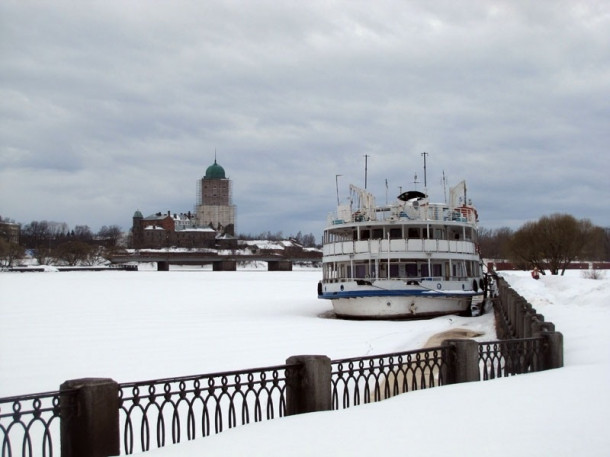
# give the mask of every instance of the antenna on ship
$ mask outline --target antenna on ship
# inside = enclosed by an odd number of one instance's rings
[[[414,190],[417,190],[417,184],[420,182],[418,181],[417,180],[418,177],[416,172],[414,175],[414,180],[413,182],[414,186]]]
[[[386,198],[386,206],[388,203],[388,181],[386,177],[385,182],[385,186],[386,190],[385,194]]]
[[[364,155],[365,159],[365,183],[364,188],[367,189],[367,183],[368,165],[368,158],[371,157],[367,154]]]
[[[445,204],[447,203],[446,186],[447,180],[443,169],[442,176],[442,180],[444,195],[444,200]]]
[[[343,176],[340,174],[336,174],[336,184],[337,202],[338,207],[340,204],[338,188],[338,177]]]
[[[426,158],[429,153],[425,152],[421,153],[424,159],[424,192],[427,196],[427,175]]]

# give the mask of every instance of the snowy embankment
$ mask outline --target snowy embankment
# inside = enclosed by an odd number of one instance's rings
[[[505,273],[504,277],[563,333],[565,365],[562,369],[483,382],[464,384],[414,392],[377,403],[341,411],[310,414],[247,426],[194,442],[172,446],[147,453],[152,457],[227,456],[241,455],[258,456],[376,455],[380,453],[437,456],[572,456],[576,455],[607,456],[610,442],[607,426],[610,421],[610,331],[610,280],[593,280],[580,278],[580,272],[568,272],[566,277],[544,277],[539,281],[532,280],[527,273]]]
[[[321,318],[331,305],[314,297],[319,272],[204,272],[163,272],[38,273],[0,274],[0,397],[55,389],[66,379],[92,376],[113,378],[120,382],[273,365],[295,354],[323,354],[336,358],[409,350],[421,347],[432,334],[460,327],[487,333],[478,340],[494,339],[491,315],[468,319],[452,316],[417,322],[358,322]],[[565,368],[547,372],[414,392],[377,403],[335,412],[309,414],[244,426],[196,441],[172,445],[144,454],[152,457],[227,456],[242,455],[259,456],[377,455],[381,452],[422,455],[533,455],[607,455],[610,439],[606,431],[610,416],[610,331],[610,280],[585,280],[576,272],[569,272],[567,277],[543,277],[539,282],[522,273],[505,273],[505,278],[564,334]]]

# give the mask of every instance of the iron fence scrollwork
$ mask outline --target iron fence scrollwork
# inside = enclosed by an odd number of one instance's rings
[[[371,357],[364,357],[336,360],[332,362],[331,384],[332,394],[332,410],[347,408],[351,406],[379,401],[406,392],[444,385],[443,376],[444,362],[447,358],[446,353],[448,349],[444,347],[436,347],[427,349],[382,355]]]
[[[236,426],[284,416],[286,407],[286,365],[246,370],[124,384],[119,384],[119,404],[123,446],[124,453],[129,454],[135,452],[138,445],[141,451],[164,446],[169,442],[174,443],[211,435]]]
[[[55,391],[21,396],[0,398],[0,457],[11,457],[15,456],[30,457],[37,455],[45,457],[60,456],[60,418],[73,413],[74,404],[73,399],[74,391]]]
[[[518,339],[479,343],[479,364],[481,372],[481,380],[487,380],[532,372],[540,371],[544,369],[543,362],[544,338],[540,337],[530,338]]]

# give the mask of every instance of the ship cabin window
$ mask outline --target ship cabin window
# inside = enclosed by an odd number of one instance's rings
[[[399,264],[397,263],[394,263],[390,264],[390,278],[398,278],[400,277],[400,273]]]
[[[406,277],[418,277],[417,267],[417,263],[406,263],[405,265],[405,269]]]
[[[452,240],[460,240],[461,238],[461,230],[458,228],[451,228],[449,232],[449,239]]]
[[[343,231],[331,231],[325,232],[325,241],[329,243],[341,242],[346,241],[351,241],[353,236],[351,231],[341,230]]]
[[[372,230],[372,238],[375,239],[382,239],[384,238],[383,233],[383,228],[377,228]]]
[[[434,238],[440,240],[445,239],[445,233],[444,229],[439,228],[435,228],[434,231]]]
[[[427,262],[426,264],[421,264],[421,276],[424,277],[428,277],[429,275],[429,270]]]
[[[419,239],[420,237],[420,228],[418,227],[409,227],[408,232],[408,238],[411,239]]]
[[[363,229],[365,230],[360,230],[360,240],[366,240],[370,239],[370,230],[368,229]]]
[[[367,277],[367,271],[366,273],[367,267],[366,269],[367,265],[359,264],[358,264],[354,266],[355,271],[354,278],[357,279],[363,279]]]
[[[457,262],[453,264],[453,269],[452,273],[454,278],[464,278],[466,275],[464,262]]]
[[[389,233],[390,239],[401,239],[402,237],[402,230],[399,226],[398,228],[390,228]]]
[[[442,276],[443,272],[442,271],[443,269],[442,264],[433,263],[431,266],[432,266],[432,276],[437,277],[438,277]]]
[[[427,239],[430,238],[428,228],[422,228],[422,237],[423,239]]]

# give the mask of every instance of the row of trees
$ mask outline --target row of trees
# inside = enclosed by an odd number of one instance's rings
[[[71,230],[67,223],[42,220],[32,222],[21,227],[19,244],[12,243],[0,236],[0,266],[10,266],[14,264],[15,260],[23,258],[27,250],[41,265],[62,263],[69,265],[95,265],[103,261],[105,257],[125,245],[129,245],[129,237],[125,237],[120,227],[115,225],[103,226],[96,234],[86,225],[77,225]],[[306,247],[316,247],[316,242],[314,234],[304,234],[299,231],[297,235],[286,237],[280,232],[273,233],[269,231],[254,235],[238,235],[242,239],[262,239],[276,241],[290,239]],[[0,222],[7,222],[14,223],[14,221],[0,217]]]
[[[534,222],[528,222],[516,231],[506,227],[494,230],[480,229],[479,234],[479,245],[482,257],[493,259],[508,259],[521,269],[537,268],[542,272],[548,270],[554,275],[563,274],[570,263],[577,260],[600,261],[610,261],[610,229],[594,226],[589,219],[578,220],[571,215],[563,214],[554,214],[549,216],[544,216]]]
[[[51,248],[42,246],[36,249],[31,250],[32,256],[37,260],[40,265],[59,264],[64,264],[72,266],[79,265],[97,265],[103,263],[106,258],[115,248],[106,247],[87,243],[82,241],[75,240],[61,243],[56,246]],[[0,266],[13,266],[16,260],[24,258],[27,250],[21,245],[0,238]]]
[[[77,225],[70,231],[68,224],[42,220],[44,221],[33,221],[29,224],[25,225],[21,228],[20,243],[24,247],[32,249],[36,249],[40,247],[52,247],[70,241],[78,241],[90,244],[99,244],[110,247],[119,245],[123,236],[121,228],[117,225],[103,226],[97,233],[93,233],[89,226],[85,225]]]
[[[115,225],[103,226],[96,234],[86,225],[77,225],[71,230],[67,224],[44,220],[42,221],[34,221],[21,227],[19,239],[19,243],[12,242],[8,237],[0,237],[0,266],[12,266],[16,260],[24,257],[27,250],[34,256],[41,265],[62,263],[69,265],[95,265],[103,262],[106,256],[113,251],[120,248],[124,241],[121,228]],[[11,220],[0,218],[0,222],[15,223]]]

